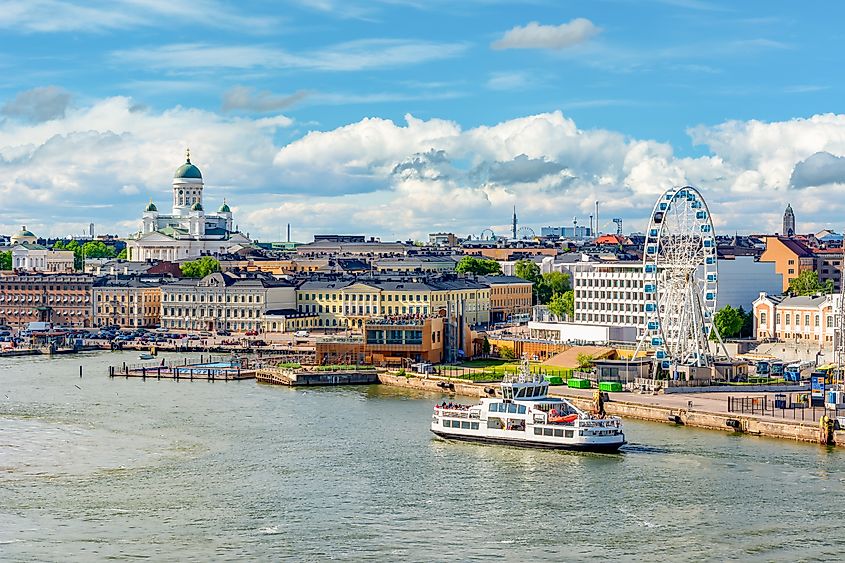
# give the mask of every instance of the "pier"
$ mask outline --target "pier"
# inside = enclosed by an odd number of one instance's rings
[[[158,364],[150,363],[122,364],[122,366],[109,366],[108,373],[110,378],[121,377],[127,378],[158,379],[223,381],[251,379],[255,378],[256,369],[247,358],[238,358],[207,356],[201,356],[198,362],[190,363],[186,357],[181,361],[162,362]]]
[[[368,384],[379,383],[379,375],[375,369],[354,369],[320,370],[286,369],[282,368],[262,368],[256,371],[255,377],[258,382],[262,383],[291,386],[315,386]]]

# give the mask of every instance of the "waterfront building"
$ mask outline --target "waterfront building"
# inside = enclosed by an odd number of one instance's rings
[[[57,274],[12,272],[14,273],[0,273],[0,324],[7,325],[17,328],[24,328],[31,322],[50,322],[58,325],[74,327],[90,327],[92,318],[92,288],[94,279],[92,275],[77,273],[67,273]]]
[[[462,318],[464,323],[471,325],[490,323],[490,286],[465,278],[442,276],[444,277],[419,280],[398,278],[392,279],[377,278],[306,280],[297,287],[297,311],[305,313],[315,313],[319,315],[317,323],[318,328],[349,328],[361,331],[366,320],[383,316],[397,316],[441,314],[445,316]]]
[[[195,258],[204,255],[224,254],[229,248],[241,245],[250,245],[249,239],[234,228],[232,210],[224,199],[216,214],[206,214],[203,202],[204,185],[202,175],[198,167],[191,162],[189,153],[186,162],[176,170],[172,184],[172,209],[170,214],[161,214],[152,199],[143,212],[141,231],[126,239],[127,257],[130,261],[163,260],[176,261]]]
[[[119,276],[115,277],[104,277],[95,281],[92,291],[93,311],[93,326],[117,326],[121,328],[148,328],[160,326],[161,322],[162,285],[174,281],[158,277]]]
[[[237,274],[233,272],[215,272],[201,279],[184,279],[162,286],[162,327],[176,330],[199,331],[215,331],[226,330],[235,332],[258,331],[262,329],[265,312],[269,310],[295,309],[295,290],[291,283],[268,274]]]
[[[828,347],[832,346],[840,295],[839,294],[808,296],[798,296],[770,295],[762,291],[753,305],[754,317],[754,334],[758,340],[770,339],[800,343],[821,347]]]
[[[74,271],[74,251],[54,250],[37,243],[37,237],[24,226],[10,238],[11,246],[12,269],[20,271],[54,273],[69,273]]]
[[[760,258],[760,262],[773,262],[777,273],[782,276],[782,291],[787,291],[792,280],[805,271],[811,271],[815,269],[815,256],[812,250],[805,244],[793,238],[778,236],[764,236],[766,247]]]
[[[379,365],[403,365],[403,361],[438,363],[444,360],[445,318],[428,316],[424,318],[381,317],[367,320],[364,329],[365,352],[371,357],[371,361]]]
[[[783,217],[783,222],[782,235],[786,237],[791,237],[795,236],[796,232],[795,223],[795,216],[792,208],[790,204],[788,204],[785,210]]]
[[[613,262],[601,262],[591,261],[575,263],[572,267],[573,276],[571,281],[574,293],[574,322],[592,325],[615,326],[633,326],[643,330],[646,322],[643,266],[641,261]]]
[[[494,276],[479,276],[476,280],[490,287],[490,323],[506,322],[521,317],[528,318],[532,312],[533,292],[533,283],[515,276]]]

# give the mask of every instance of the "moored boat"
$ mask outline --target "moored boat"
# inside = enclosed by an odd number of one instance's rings
[[[477,406],[446,403],[435,406],[431,424],[431,432],[444,439],[496,443],[518,446],[602,452],[615,452],[626,443],[621,418],[596,416],[579,409],[565,398],[548,397],[548,383],[531,375],[526,361],[518,375],[501,383],[501,398],[482,398]]]

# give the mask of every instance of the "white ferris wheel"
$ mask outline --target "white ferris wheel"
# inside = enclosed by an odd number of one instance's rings
[[[660,197],[653,210],[646,235],[643,260],[646,325],[639,347],[645,343],[654,349],[658,368],[667,371],[674,365],[686,365],[704,367],[712,366],[714,358],[707,341],[713,332],[722,343],[714,324],[718,283],[717,262],[717,245],[711,217],[706,203],[697,188],[687,187],[667,189]]]

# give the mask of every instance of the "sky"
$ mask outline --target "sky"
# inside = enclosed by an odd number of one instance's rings
[[[141,211],[151,198],[163,212],[170,207],[170,182],[188,147],[205,180],[205,211],[214,211],[225,197],[241,230],[263,240],[282,240],[289,222],[294,240],[309,241],[314,233],[366,234],[387,240],[426,239],[429,232],[477,235],[486,227],[505,235],[515,205],[521,225],[533,228],[588,223],[596,201],[601,201],[601,231],[614,231],[613,216],[622,218],[627,232],[644,230],[656,198],[669,187],[692,184],[701,190],[711,209],[717,233],[778,232],[787,202],[795,209],[798,232],[845,228],[845,115],[841,106],[845,77],[837,70],[845,42],[841,29],[845,4],[830,2],[671,0],[538,0],[517,3],[493,0],[302,0],[283,2],[196,0],[0,0],[0,233],[11,234],[24,225],[42,237],[80,234],[94,221],[97,232],[124,236],[139,230]]]

